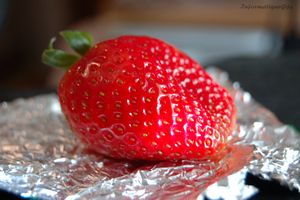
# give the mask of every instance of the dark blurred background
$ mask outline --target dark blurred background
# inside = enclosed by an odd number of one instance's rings
[[[299,95],[300,55],[300,0],[230,0],[226,1],[218,0],[108,0],[92,0],[86,1],[72,0],[53,0],[49,1],[29,0],[24,1],[12,0],[0,0],[0,101],[11,100],[17,97],[30,96],[40,93],[54,92],[62,73],[44,65],[40,62],[41,53],[47,46],[49,39],[63,29],[77,29],[91,32],[97,41],[117,36],[121,34],[141,34],[155,36],[174,44],[186,52],[205,66],[215,65],[227,71],[233,81],[239,81],[244,89],[249,91],[260,102],[276,113],[282,121],[300,127]],[[57,47],[65,48],[64,44],[58,39]]]

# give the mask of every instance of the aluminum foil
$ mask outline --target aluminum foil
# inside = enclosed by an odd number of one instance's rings
[[[215,79],[228,88],[234,97],[238,110],[238,125],[233,135],[229,140],[229,147],[225,155],[217,162],[206,161],[156,162],[133,162],[112,160],[93,153],[84,147],[80,143],[71,132],[61,112],[57,96],[53,94],[33,97],[29,99],[19,99],[9,103],[3,101],[0,106],[0,188],[20,195],[24,197],[36,197],[42,199],[64,199],[68,200],[83,199],[201,199],[207,197],[211,199],[246,199],[258,191],[255,187],[244,184],[246,173],[251,173],[266,179],[274,179],[300,191],[300,139],[296,131],[279,122],[273,114],[255,101],[249,93],[243,91],[237,83],[231,83],[226,73],[215,68],[208,68],[209,72]]]

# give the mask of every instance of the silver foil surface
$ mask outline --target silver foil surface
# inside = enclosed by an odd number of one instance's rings
[[[246,199],[255,193],[258,189],[245,184],[246,173],[251,173],[268,180],[273,179],[300,191],[300,139],[298,134],[291,128],[279,122],[273,114],[254,100],[249,93],[245,92],[240,88],[238,83],[231,83],[226,73],[214,68],[208,68],[209,73],[218,81],[227,87],[234,97],[238,110],[238,125],[233,135],[229,140],[229,147],[225,155],[217,162],[206,161],[156,162],[136,162],[112,160],[93,153],[84,147],[71,132],[61,111],[57,96],[53,94],[33,97],[29,99],[18,99],[10,103],[2,102],[0,106],[0,188],[20,195],[24,197],[36,197],[42,199],[64,199],[68,200],[83,199],[201,199],[205,197],[212,199]]]

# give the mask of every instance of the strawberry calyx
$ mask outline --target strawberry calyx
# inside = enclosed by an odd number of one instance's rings
[[[70,31],[64,31],[60,32],[61,36],[76,54],[71,54],[62,50],[53,48],[53,45],[56,39],[57,38],[52,38],[50,41],[47,49],[43,51],[42,58],[42,62],[47,65],[60,68],[67,69],[74,64],[92,47],[93,43],[93,39],[91,35],[89,33],[85,32],[78,31],[74,31],[68,30]]]

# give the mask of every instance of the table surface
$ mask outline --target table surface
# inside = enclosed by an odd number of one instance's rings
[[[291,52],[287,52],[280,56],[275,58],[270,57],[258,58],[237,58],[219,62],[215,65],[228,72],[231,80],[239,82],[244,90],[248,91],[255,99],[270,110],[275,113],[278,118],[284,123],[292,125],[299,130],[300,126],[300,77],[300,51],[295,51]],[[259,188],[261,191],[250,200],[271,199],[300,199],[300,195],[296,191],[291,192],[288,188],[281,186],[276,181],[264,181],[256,177],[249,175],[247,179],[247,183],[252,184]],[[48,89],[43,89],[16,91],[0,89],[0,101],[10,101],[16,98],[33,96],[39,94],[53,93],[56,90]],[[3,191],[0,194],[4,199],[17,199],[17,197]]]

